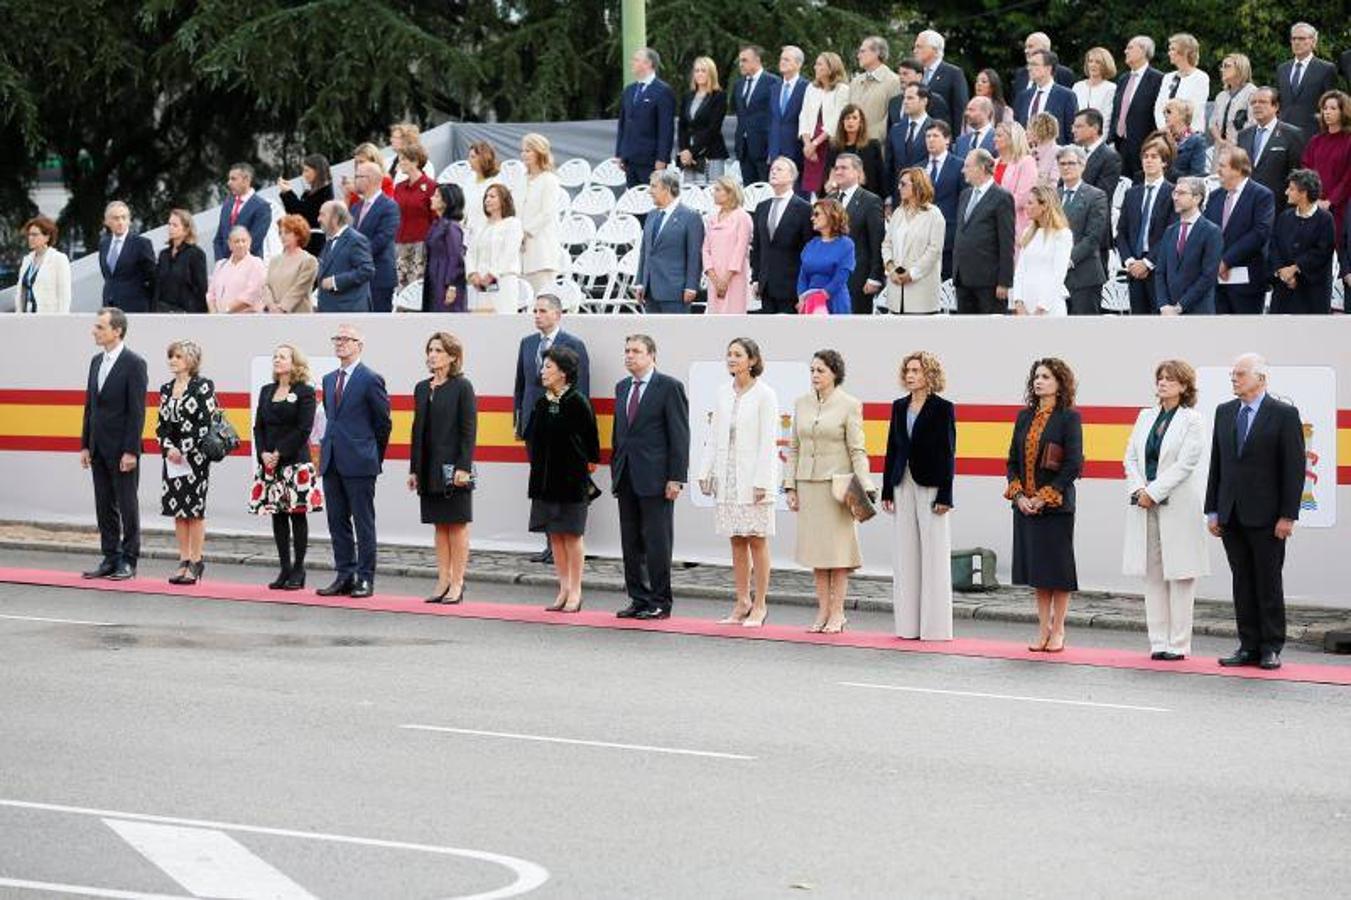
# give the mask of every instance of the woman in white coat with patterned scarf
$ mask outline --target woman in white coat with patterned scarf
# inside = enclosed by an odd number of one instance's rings
[[[1165,360],[1155,368],[1157,406],[1141,410],[1128,443],[1124,461],[1129,504],[1123,546],[1123,573],[1143,577],[1148,633],[1153,660],[1176,661],[1190,655],[1196,578],[1210,574],[1203,505],[1206,481],[1206,431],[1201,414],[1194,409],[1197,393],[1196,372],[1185,360]]]

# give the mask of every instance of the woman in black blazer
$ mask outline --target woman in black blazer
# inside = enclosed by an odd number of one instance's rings
[[[727,96],[720,88],[716,64],[710,57],[699,57],[693,63],[689,96],[680,108],[678,118],[678,163],[689,183],[711,183],[723,175],[728,152],[721,132],[727,109]]]
[[[894,514],[897,552],[893,581],[893,607],[897,634],[904,639],[952,640],[951,540],[948,515],[953,505],[952,488],[955,470],[956,424],[954,404],[936,394],[945,388],[945,376],[938,358],[925,351],[915,351],[902,359],[900,377],[909,394],[893,402],[881,494],[884,511]]]
[[[207,269],[205,252],[197,246],[193,218],[187,210],[173,209],[167,221],[168,241],[157,260],[152,312],[160,313],[206,313]]]
[[[408,487],[419,494],[422,523],[434,525],[438,575],[436,590],[425,602],[455,604],[462,602],[469,551],[469,524],[472,520],[473,462],[477,424],[477,408],[474,388],[463,372],[464,351],[460,340],[448,332],[435,332],[425,344],[426,363],[431,376],[415,386]]]
[[[581,579],[584,556],[583,541],[589,503],[598,493],[590,477],[599,463],[600,451],[597,421],[587,398],[574,388],[581,362],[576,351],[556,345],[545,353],[540,378],[545,393],[536,402],[527,439],[530,461],[528,496],[532,500],[528,530],[547,533],[559,582],[557,599],[547,610],[574,613],[581,609]]]
[[[1076,480],[1080,477],[1083,465],[1082,422],[1074,403],[1076,385],[1073,371],[1059,358],[1046,358],[1035,361],[1028,376],[1025,395],[1027,406],[1018,413],[1007,459],[1008,486],[1004,496],[1013,502],[1013,583],[1031,585],[1036,591],[1040,629],[1038,640],[1028,648],[1033,651],[1061,652],[1065,644],[1065,621],[1071,592],[1078,588],[1073,543]]]
[[[1331,310],[1332,268],[1336,252],[1335,223],[1332,214],[1316,205],[1321,195],[1321,181],[1317,173],[1308,169],[1298,169],[1289,174],[1286,194],[1292,205],[1278,215],[1271,233],[1269,262],[1273,287],[1270,314],[1328,314]]]
[[[310,154],[302,160],[302,178],[308,187],[303,196],[297,196],[289,180],[283,179],[278,181],[279,197],[287,214],[298,214],[306,219],[311,228],[310,237],[306,247],[307,252],[317,257],[321,254],[325,243],[325,235],[319,225],[318,216],[323,203],[334,199],[334,189],[331,181],[330,164],[326,157],[320,154]]]
[[[885,168],[882,144],[879,140],[868,138],[868,122],[862,109],[854,104],[848,104],[841,110],[836,133],[829,142],[826,162],[827,184],[823,190],[823,194],[835,191],[829,175],[838,156],[843,153],[852,153],[858,155],[862,163],[864,175],[863,187],[883,198],[892,194]]]

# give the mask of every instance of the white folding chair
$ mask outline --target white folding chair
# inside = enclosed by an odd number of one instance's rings
[[[587,216],[575,214],[569,215],[562,220],[559,230],[560,245],[569,251],[568,255],[571,259],[575,247],[578,254],[593,242],[596,236],[597,230],[594,220]]]
[[[580,312],[584,298],[582,291],[576,282],[569,277],[559,277],[545,290],[558,296],[561,301],[565,313],[575,313]]]
[[[439,175],[438,181],[442,183],[454,183],[462,187],[474,178],[474,171],[467,160],[458,160],[447,166]]]
[[[555,202],[555,214],[560,221],[569,214],[571,205],[571,197],[565,190],[557,192],[557,198]]]
[[[590,184],[594,186],[600,185],[612,188],[623,188],[627,182],[626,173],[614,159],[606,159],[596,164],[590,176]]]
[[[753,212],[760,202],[772,195],[773,191],[772,187],[764,182],[756,182],[743,187],[744,198],[743,207],[748,211]]]
[[[1108,280],[1103,286],[1101,309],[1108,312],[1119,314],[1130,314],[1130,308],[1129,287],[1124,278],[1120,278],[1121,262],[1117,251],[1113,249],[1109,251],[1108,264]]]
[[[593,184],[583,190],[573,198],[570,209],[571,214],[590,216],[598,218],[608,217],[615,208],[615,197],[610,188],[601,185]]]
[[[679,199],[680,203],[703,215],[707,215],[713,212],[713,204],[711,198],[704,188],[698,185],[685,185],[682,189]]]
[[[424,279],[419,278],[411,282],[405,287],[397,292],[393,299],[392,312],[421,312],[423,308],[423,293]]]
[[[514,195],[521,193],[525,187],[527,175],[524,163],[518,159],[510,158],[502,161],[499,176],[508,187]]]
[[[637,277],[641,249],[635,246],[618,259],[615,266],[614,276],[607,290],[607,298],[610,312],[630,311],[636,313],[645,312],[643,305],[632,296],[632,289]]]
[[[621,247],[627,248],[636,247],[642,243],[642,226],[634,215],[617,212],[601,224],[595,233],[595,242],[614,248],[617,254]]]
[[[956,299],[955,286],[950,278],[941,282],[939,294],[940,305],[940,309],[947,313],[956,313]]]
[[[606,304],[604,300],[611,284],[615,280],[617,261],[613,248],[601,245],[590,246],[572,262],[572,277],[586,297],[581,304],[582,311],[603,311]]]
[[[645,215],[655,209],[655,204],[652,199],[647,186],[635,185],[624,192],[615,205],[615,212],[638,216]]]
[[[517,283],[519,295],[517,310],[518,313],[523,313],[529,311],[533,306],[535,294],[533,288],[527,279],[522,277],[517,279]]]
[[[568,190],[584,188],[591,180],[592,168],[586,160],[581,158],[571,158],[556,168],[556,174],[562,186]]]

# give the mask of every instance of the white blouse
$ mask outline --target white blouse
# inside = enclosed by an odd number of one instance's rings
[[[1089,108],[1095,109],[1102,114],[1104,121],[1103,133],[1108,134],[1112,122],[1116,84],[1108,80],[1104,80],[1095,87],[1085,78],[1075,83],[1072,88],[1078,102],[1078,110],[1082,111]],[[1061,135],[1066,143],[1070,142],[1069,136]]]
[[[560,269],[560,247],[558,233],[558,198],[563,189],[557,175],[551,171],[544,171],[526,179],[523,198],[518,213],[524,233],[524,243],[522,253],[522,269],[525,274]]]
[[[1066,227],[1052,232],[1039,227],[1030,242],[1021,249],[1016,262],[1013,283],[1009,293],[1009,308],[1013,309],[1016,302],[1022,302],[1029,316],[1042,309],[1046,315],[1067,316],[1065,278],[1069,268],[1073,246],[1072,230]]]
[[[1177,71],[1171,72],[1164,76],[1155,105],[1155,114],[1156,128],[1165,129],[1164,108],[1170,99],[1183,99],[1191,102],[1193,107],[1191,126],[1193,132],[1204,134],[1206,129],[1206,114],[1207,104],[1210,98],[1210,77],[1203,69],[1196,68],[1189,75],[1183,76]]]

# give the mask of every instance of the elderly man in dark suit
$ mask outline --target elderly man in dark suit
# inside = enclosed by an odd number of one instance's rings
[[[944,35],[932,30],[924,30],[916,36],[913,47],[913,56],[923,66],[922,83],[940,103],[930,103],[930,114],[945,121],[951,126],[955,124],[948,117],[965,109],[970,96],[965,74],[962,69],[944,60],[945,40]],[[937,107],[942,109],[945,115],[938,115]]]
[[[401,214],[397,202],[383,193],[381,187],[385,172],[374,162],[358,163],[355,179],[356,189],[361,198],[351,209],[352,228],[367,239],[374,269],[370,282],[371,312],[391,312],[393,295],[397,282],[395,255],[395,238],[400,224]]]
[[[799,118],[810,78],[802,75],[801,70],[805,62],[805,55],[799,47],[789,45],[782,48],[779,61],[780,83],[771,106],[771,121],[767,159],[771,161],[783,155],[793,160],[800,170],[803,160],[803,149],[799,134]]]
[[[648,313],[685,314],[697,295],[701,280],[704,228],[702,219],[697,212],[679,202],[681,183],[677,170],[663,170],[652,175],[650,189],[655,208],[647,217],[644,226],[634,290],[636,298],[643,303]]]
[[[376,481],[381,473],[392,427],[388,394],[382,377],[360,361],[365,341],[355,326],[341,324],[332,340],[339,368],[323,377],[323,401],[326,423],[321,443],[320,472],[326,497],[326,509],[337,576],[330,585],[317,591],[320,596],[349,595],[356,598],[372,596],[377,553],[377,542],[374,500]]]
[[[672,153],[676,107],[676,97],[669,85],[656,76],[661,63],[659,54],[651,48],[643,47],[635,51],[631,59],[631,72],[634,80],[621,93],[615,149],[615,157],[625,170],[627,187],[647,184],[653,171],[665,168]]]
[[[788,157],[778,157],[771,166],[768,180],[774,194],[758,204],[753,215],[753,228],[750,255],[752,288],[759,296],[762,314],[795,314],[798,301],[796,286],[802,250],[814,235],[811,223],[811,204],[792,192],[799,173],[796,166]]]
[[[969,187],[959,197],[953,243],[952,276],[959,314],[1002,314],[1007,312],[1008,291],[1012,284],[1013,272],[1015,211],[1012,196],[993,181],[994,158],[985,150],[975,149],[968,154],[963,164],[963,174]]]
[[[1212,534],[1221,538],[1232,572],[1232,587],[1240,647],[1231,655],[1218,661],[1225,667],[1256,665],[1268,670],[1278,669],[1286,634],[1282,573],[1286,544],[1298,519],[1306,469],[1304,432],[1298,408],[1268,395],[1268,365],[1261,356],[1250,352],[1235,360],[1230,376],[1235,399],[1220,405],[1215,413],[1208,483],[1204,507]]]
[[[1173,202],[1173,184],[1164,178],[1166,144],[1152,142],[1142,150],[1143,173],[1141,182],[1133,185],[1126,193],[1117,225],[1116,248],[1126,274],[1132,315],[1155,315],[1158,311],[1155,303],[1154,276],[1159,248],[1165,231],[1178,217]]]
[[[952,276],[952,252],[957,222],[958,202],[965,184],[962,172],[962,159],[950,150],[952,133],[947,123],[939,121],[931,124],[925,134],[928,156],[922,165],[934,190],[934,202],[944,217],[945,223],[945,236],[942,267],[942,278],[946,280]]]
[[[1259,87],[1252,95],[1249,104],[1249,124],[1237,134],[1236,143],[1253,162],[1252,179],[1272,192],[1276,205],[1275,214],[1279,215],[1289,205],[1284,192],[1290,173],[1299,169],[1307,137],[1300,129],[1278,119],[1281,102],[1279,92],[1272,87]]]
[[[1069,145],[1059,149],[1057,160],[1060,176],[1060,197],[1073,237],[1073,248],[1064,287],[1069,291],[1068,310],[1070,315],[1101,315],[1102,288],[1107,277],[1101,256],[1101,248],[1107,241],[1110,228],[1110,210],[1107,194],[1082,179],[1087,155],[1081,146]]]
[[[1146,35],[1137,35],[1129,40],[1123,53],[1127,70],[1118,78],[1113,105],[1113,119],[1108,133],[1122,159],[1124,175],[1138,181],[1140,173],[1140,150],[1145,140],[1155,129],[1154,108],[1163,80],[1163,73],[1151,65],[1155,50],[1154,40]]]
[[[843,206],[849,219],[849,236],[855,245],[855,266],[848,279],[853,315],[871,315],[874,311],[875,299],[885,284],[881,247],[885,232],[885,222],[882,199],[861,186],[863,175],[862,161],[856,154],[844,153],[836,158],[830,177],[836,188],[834,196]]]
[[[1213,315],[1215,311],[1215,287],[1221,259],[1223,240],[1219,228],[1200,213],[1205,197],[1205,181],[1200,178],[1189,176],[1181,178],[1173,190],[1173,204],[1179,218],[1164,233],[1155,252],[1157,261],[1154,271],[1155,304],[1160,315]]]
[[[250,253],[258,258],[263,258],[265,241],[272,224],[272,210],[270,204],[259,196],[254,188],[255,172],[252,166],[246,163],[235,163],[229,170],[227,181],[228,196],[221,207],[218,225],[212,244],[215,261],[224,260],[230,256],[229,233],[236,227],[243,227],[249,231],[252,240]]]
[[[740,77],[732,87],[736,124],[734,153],[740,166],[743,184],[749,184],[766,181],[769,167],[769,151],[772,114],[771,108],[778,102],[782,82],[779,77],[765,70],[762,63],[763,50],[757,46],[748,45],[741,48],[738,58]]]
[[[371,310],[370,281],[374,273],[374,265],[367,239],[351,227],[351,216],[346,206],[340,201],[330,200],[321,206],[318,218],[326,238],[317,269],[318,312],[367,312]]]
[[[149,312],[156,278],[156,257],[151,241],[145,236],[131,233],[129,207],[120,201],[113,201],[107,205],[105,212],[106,234],[101,238],[99,246],[99,263],[104,282],[102,296],[104,306],[118,308],[126,312]]]
[[[90,362],[82,420],[80,466],[91,471],[102,555],[99,566],[82,574],[86,579],[105,578],[124,580],[135,577],[140,548],[138,489],[148,381],[146,361],[124,345],[128,325],[125,313],[116,307],[104,307],[96,317],[92,335],[100,350]]]
[[[1220,281],[1216,293],[1216,313],[1262,315],[1268,283],[1267,259],[1275,206],[1273,193],[1250,178],[1252,167],[1246,152],[1236,147],[1227,147],[1217,153],[1218,173],[1221,184],[1210,196],[1205,209],[1205,216],[1220,228],[1223,238],[1223,255],[1218,274]]]
[[[663,619],[670,617],[673,604],[670,580],[673,547],[674,505],[687,480],[689,445],[688,402],[683,383],[656,370],[656,343],[646,334],[629,335],[625,344],[625,367],[629,375],[616,385],[611,447],[612,490],[618,501],[626,591],[631,603],[617,614],[620,618]]]
[[[1318,101],[1324,93],[1336,88],[1336,68],[1334,64],[1315,55],[1318,39],[1318,31],[1306,22],[1298,22],[1290,29],[1290,42],[1293,58],[1282,63],[1277,68],[1277,88],[1282,99],[1280,118],[1301,130],[1307,139],[1318,132]]]

